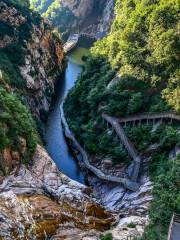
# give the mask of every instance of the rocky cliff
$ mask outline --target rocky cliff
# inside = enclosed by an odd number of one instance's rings
[[[0,49],[0,150],[0,239],[4,240],[21,239],[46,239],[51,237],[51,239],[72,239],[75,235],[77,239],[87,239],[87,236],[94,236],[97,240],[101,231],[107,230],[115,220],[113,216],[97,203],[93,197],[90,189],[82,185],[71,180],[60,172],[46,152],[43,147],[39,146],[40,141],[36,129],[34,118],[41,120],[44,112],[48,111],[56,80],[62,72],[64,59],[61,42],[57,33],[52,28],[48,22],[43,20],[36,14],[32,12],[28,9],[28,1],[20,1],[2,0],[0,4]]]
[[[114,13],[114,0],[65,0],[60,1],[56,0],[48,1],[41,1],[31,0],[32,5],[41,13],[52,21],[55,26],[59,28],[62,33],[67,34],[74,32],[78,32],[77,31],[90,34],[93,36],[101,37],[101,36],[105,35],[110,28],[113,19]]]
[[[40,16],[29,11],[29,6],[28,1],[21,2],[17,1],[9,1],[5,0],[0,2],[0,30],[1,34],[0,39],[0,98],[1,102],[0,111],[0,175],[4,176],[9,173],[12,169],[20,164],[20,162],[31,162],[31,157],[35,149],[38,137],[35,129],[35,125],[31,115],[32,114],[37,121],[41,122],[49,108],[51,100],[54,90],[55,82],[62,72],[64,63],[64,58],[61,41],[57,34],[53,29],[48,22],[43,20]]]
[[[34,115],[39,118],[43,111],[48,111],[52,94],[53,94],[55,82],[62,71],[63,65],[63,53],[61,41],[48,22],[43,20],[37,15],[25,9],[21,5],[13,4],[9,1],[1,1],[0,6],[0,25],[2,34],[0,39],[1,69],[2,77],[11,88],[19,90],[20,86],[23,93],[23,97],[29,106],[33,114]],[[11,79],[17,75],[17,79]],[[15,76],[12,75],[15,71]]]
[[[107,212],[99,205],[94,201],[91,195],[91,191],[86,187],[70,179],[58,171],[55,165],[42,147],[38,146],[33,158],[33,166],[27,169],[24,165],[21,166],[18,172],[12,172],[3,182],[0,186],[0,239],[35,239],[44,239],[53,235],[53,239],[73,239],[74,235],[77,239],[87,239],[86,236],[99,236],[99,232],[108,229],[114,221],[113,216]]]

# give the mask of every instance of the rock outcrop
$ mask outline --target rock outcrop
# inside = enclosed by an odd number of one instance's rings
[[[35,116],[39,119],[43,114],[41,113],[47,112],[49,109],[51,97],[54,92],[55,81],[56,81],[63,69],[63,60],[64,58],[61,40],[57,38],[57,35],[48,21],[40,18],[40,16],[36,15],[32,12],[23,12],[23,10],[12,3],[4,0],[0,4],[0,17],[2,32],[0,40],[0,51],[3,53],[8,53],[9,49],[15,47],[16,52],[9,53],[12,55],[14,54],[18,57],[18,53],[22,51],[21,57],[21,61],[18,59],[15,63],[19,69],[24,82],[23,97],[25,101],[29,106],[34,116]],[[4,66],[0,64],[0,69],[2,73],[2,77],[8,74]],[[17,64],[19,60],[20,64]]]
[[[149,206],[153,198],[152,193],[153,184],[146,175],[141,176],[140,183],[140,187],[138,191],[134,192],[126,190],[125,188],[119,185],[113,184],[107,184],[102,182],[96,178],[91,176],[89,179],[90,182],[93,187],[94,193],[97,198],[99,198],[99,203],[104,206],[111,211],[115,213],[119,216],[119,221],[115,228],[111,231],[115,240],[123,240],[129,237],[136,237],[142,235],[145,227],[149,223],[148,210]]]
[[[59,3],[58,1],[54,0],[49,1],[39,1],[33,2],[34,6],[38,10],[51,20],[54,25],[59,28],[62,33],[66,34],[79,32],[89,34],[95,37],[101,37],[105,35],[110,28],[114,15],[114,0],[63,0]],[[49,6],[45,8],[41,6]],[[53,11],[57,14],[52,14]]]
[[[0,121],[0,176],[7,176],[13,169],[20,165],[23,161],[30,162],[31,154],[30,148],[34,145],[34,141],[31,137],[36,134],[35,127],[30,114],[27,110],[28,107],[35,119],[42,125],[42,120],[44,120],[49,109],[56,82],[63,70],[64,64],[64,55],[61,40],[48,21],[41,18],[38,14],[33,12],[28,9],[28,1],[20,1],[2,0],[0,3],[0,30],[1,34],[0,39],[0,88],[1,92]]]
[[[114,217],[96,202],[90,195],[87,187],[68,178],[64,174],[60,173],[51,159],[42,147],[38,146],[33,158],[34,166],[26,168],[23,164],[17,173],[15,170],[12,174],[5,178],[3,182],[0,186],[0,239],[32,239],[36,236],[37,239],[45,239],[45,236],[54,236],[54,239],[70,239],[70,231],[77,233],[77,240],[82,238],[78,238],[78,236],[85,236],[89,234],[93,234],[93,236],[99,235],[99,231],[103,231],[109,228],[114,221]]]
[[[77,0],[71,0],[69,1],[65,0],[67,1],[62,1],[62,7],[66,8],[66,7],[70,9],[70,10],[76,18],[75,22],[74,31],[78,28],[81,32],[86,33],[87,33],[93,36],[98,37],[102,36],[109,31],[114,15],[114,0],[95,0],[91,1],[87,0],[79,1],[79,5]]]

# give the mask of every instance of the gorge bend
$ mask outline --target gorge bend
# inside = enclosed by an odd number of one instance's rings
[[[46,149],[56,164],[60,171],[61,171],[65,174],[72,179],[81,183],[85,185],[85,179],[76,159],[74,157],[67,144],[63,133],[63,129],[61,121],[61,115],[60,108],[63,102],[69,91],[74,85],[78,77],[82,70],[83,63],[81,59],[82,55],[87,55],[89,51],[88,48],[77,47],[73,52],[68,55],[67,60],[67,66],[65,72],[63,81],[60,80],[57,85],[56,93],[55,98],[50,111],[46,125],[45,134]]]

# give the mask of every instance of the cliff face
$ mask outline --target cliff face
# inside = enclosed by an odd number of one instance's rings
[[[109,30],[114,16],[114,0],[62,0],[60,3],[58,0],[50,1],[40,1],[32,0],[32,5],[38,10],[45,16],[49,18],[55,26],[59,28],[62,33],[67,34],[74,32],[80,31],[81,32],[90,34],[97,37],[102,36]],[[47,7],[48,4],[48,9]]]
[[[35,239],[46,239],[47,236],[53,236],[53,239],[71,239],[75,235],[77,240],[84,239],[88,236],[97,236],[97,240],[99,235],[98,231],[102,231],[108,229],[114,220],[114,218],[92,199],[90,190],[84,186],[70,179],[58,171],[55,165],[42,147],[38,146],[33,158],[34,165],[28,169],[24,165],[19,169],[18,173],[13,172],[10,176],[6,178],[0,186],[0,216],[2,220],[0,223],[0,238],[7,239]]]
[[[56,79],[62,71],[63,65],[63,57],[62,45],[57,33],[53,32],[52,28],[47,21],[43,20],[36,14],[28,10],[28,1],[4,0],[0,2],[0,30],[1,34],[0,39],[0,143],[0,239],[4,239],[8,240],[15,239],[34,239],[43,240],[52,237],[51,239],[70,239],[75,235],[77,239],[87,239],[87,236],[92,235],[98,240],[99,232],[109,228],[114,219],[111,214],[99,205],[91,195],[91,190],[84,186],[71,180],[60,172],[46,152],[38,143],[39,142],[35,126],[32,115],[40,120],[44,111],[48,111]]]
[[[73,13],[75,17],[82,18],[88,17],[91,13],[94,6],[94,1],[84,0],[85,1],[79,0],[81,1],[73,0],[69,0],[67,1],[63,0],[62,3],[61,2],[63,8],[67,8],[66,7]]]
[[[10,64],[16,65],[16,71],[21,79],[23,87],[23,97],[30,107],[33,114],[39,119],[42,111],[48,111],[51,98],[54,88],[55,81],[62,71],[63,65],[63,53],[61,41],[56,37],[56,33],[54,33],[52,28],[48,22],[43,20],[38,16],[32,15],[34,14],[29,12],[27,16],[25,9],[24,11],[17,5],[13,5],[8,1],[1,1],[0,6],[0,19],[2,31],[2,35],[0,39],[0,53],[5,54],[8,59],[10,59]],[[1,62],[1,69],[3,79],[12,74],[12,69],[8,69],[4,62]],[[10,79],[9,81],[5,81],[14,89],[19,89],[19,87],[16,80],[12,83]],[[16,56],[12,59],[12,55]]]
[[[1,101],[0,111],[0,175],[5,176],[22,162],[31,162],[31,158],[37,142],[37,135],[32,117],[28,109],[29,109],[36,120],[41,121],[44,117],[44,113],[48,111],[56,80],[62,71],[64,55],[63,56],[62,44],[58,36],[48,22],[43,20],[40,16],[29,11],[28,6],[28,1],[23,1],[23,4],[18,1],[10,1],[4,0],[0,2],[0,30],[1,34],[0,39],[0,103]]]

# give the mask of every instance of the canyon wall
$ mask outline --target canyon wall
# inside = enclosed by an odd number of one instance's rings
[[[53,29],[47,20],[46,21],[42,19],[36,14],[36,15],[32,12],[27,15],[26,12],[12,4],[8,1],[1,1],[0,6],[0,18],[2,31],[2,35],[0,39],[0,50],[2,55],[5,54],[10,61],[11,65],[16,65],[16,70],[22,82],[23,87],[21,87],[23,92],[23,97],[29,106],[33,114],[34,115],[39,118],[42,111],[48,111],[51,99],[54,89],[55,82],[59,76],[63,69],[64,57],[61,40],[57,38],[57,34]],[[7,75],[11,76],[13,70],[7,67],[3,61],[1,63],[1,74],[3,79],[8,78]],[[11,85],[11,80],[5,81],[13,90],[19,90],[19,86],[17,84],[17,80],[14,79],[14,81]],[[15,58],[11,58],[13,54]]]
[[[71,33],[75,32],[75,33],[79,32],[91,34],[92,36],[101,37],[105,35],[110,28],[114,15],[114,0],[98,0],[100,1],[94,0],[62,0],[61,2],[57,0],[47,1],[40,1],[32,0],[31,2],[33,7],[41,13],[52,21],[53,25],[57,27],[65,36]]]
[[[0,118],[0,137],[1,141],[0,146],[0,175],[5,175],[21,162],[30,162],[38,137],[35,129],[35,125],[31,115],[32,114],[34,119],[41,125],[41,120],[45,120],[46,113],[48,112],[56,81],[59,77],[63,70],[64,62],[64,57],[61,40],[48,22],[43,20],[39,15],[28,10],[28,1],[24,1],[23,5],[18,2],[14,2],[3,0],[0,4],[0,29],[1,33],[0,42],[0,92],[1,104],[0,111],[2,116]]]
[[[41,142],[36,129],[35,119],[41,122],[49,108],[56,80],[59,79],[64,67],[64,58],[61,41],[57,32],[54,31],[49,22],[44,20],[36,13],[30,11],[28,1],[18,1],[4,0],[0,2],[0,30],[1,34],[0,39],[0,160],[0,239],[12,240],[13,239],[34,239],[43,240],[52,237],[51,239],[71,239],[75,235],[77,239],[87,239],[87,236],[93,235],[97,240],[99,237],[99,232],[108,229],[115,220],[113,216],[98,204],[94,199],[90,189],[70,179],[60,172],[43,147],[39,145]]]

